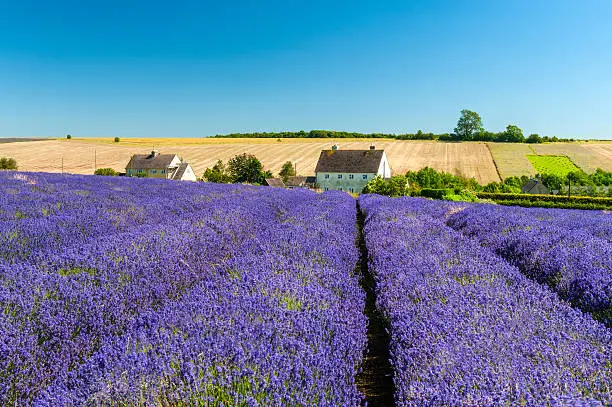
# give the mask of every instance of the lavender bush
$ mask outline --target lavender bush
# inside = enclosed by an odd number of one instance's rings
[[[500,207],[489,205],[474,205],[450,216],[447,224],[468,236],[473,237],[517,267],[527,276],[550,287],[554,291],[580,309],[591,314],[597,319],[612,327],[612,214],[597,211],[560,210]]]
[[[522,275],[519,270],[477,243],[446,226],[443,219],[462,206],[410,198],[392,199],[363,195],[358,201],[366,217],[364,230],[370,266],[376,280],[377,306],[388,320],[391,340],[390,349],[396,389],[396,403],[400,406],[521,406],[610,405],[612,401],[612,336],[610,331],[587,315],[570,307],[550,291]]]
[[[311,192],[210,184],[183,184],[154,180],[36,174],[0,173],[0,370],[0,404],[50,406],[75,405],[125,405],[282,406],[289,405],[356,406],[361,399],[354,382],[366,344],[366,319],[362,313],[365,296],[353,271],[357,263],[355,201],[342,193],[315,194]]]

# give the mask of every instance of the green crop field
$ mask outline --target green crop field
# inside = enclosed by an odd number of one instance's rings
[[[537,172],[541,174],[552,174],[564,177],[570,172],[575,171],[581,171],[567,156],[547,155],[528,155],[527,157]]]

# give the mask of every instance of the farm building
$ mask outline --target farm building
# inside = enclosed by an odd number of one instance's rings
[[[163,178],[184,181],[196,181],[197,178],[190,164],[181,160],[176,154],[161,154],[155,150],[148,154],[136,154],[132,156],[126,167],[126,175],[135,177]]]
[[[289,176],[285,183],[282,178],[268,178],[265,180],[267,185],[273,187],[296,188],[306,188],[315,189],[316,185],[316,177],[312,176]]]
[[[386,154],[384,150],[377,150],[372,145],[369,150],[340,150],[334,145],[331,150],[322,150],[315,170],[317,187],[323,190],[338,190],[357,193],[361,192],[366,183],[374,177],[379,176],[386,178],[391,178],[391,169]]]
[[[530,179],[521,189],[521,193],[532,194],[550,194],[550,190],[543,184],[541,179],[537,178],[535,179]]]
[[[316,177],[312,176],[289,176],[285,185],[288,188],[307,188],[314,189],[316,186]]]
[[[281,178],[266,178],[265,181],[268,186],[274,187],[278,187],[282,188],[286,186]]]

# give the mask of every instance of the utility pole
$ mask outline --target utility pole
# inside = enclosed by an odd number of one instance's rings
[[[297,162],[295,162],[294,165],[294,172],[297,177]]]
[[[97,152],[95,148],[94,151],[94,173],[97,169]]]
[[[61,159],[61,172],[63,175],[64,171],[64,159],[62,154]]]

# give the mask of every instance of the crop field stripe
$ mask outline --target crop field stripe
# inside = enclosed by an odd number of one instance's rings
[[[497,163],[494,158],[493,153],[491,150],[490,144],[488,143],[486,143],[487,149],[488,150],[492,160],[495,167],[495,169],[499,178],[500,182],[503,182],[504,179],[501,174]]]
[[[367,354],[364,358],[363,369],[356,379],[357,389],[364,395],[368,407],[391,407],[395,405],[394,397],[395,391],[393,380],[393,370],[390,362],[388,324],[385,320],[376,306],[375,280],[368,268],[368,254],[363,233],[364,216],[357,203],[358,242],[361,253],[359,268],[361,278],[360,283],[362,288],[366,293],[366,303],[364,312],[368,320],[368,330],[367,334],[368,342]]]

